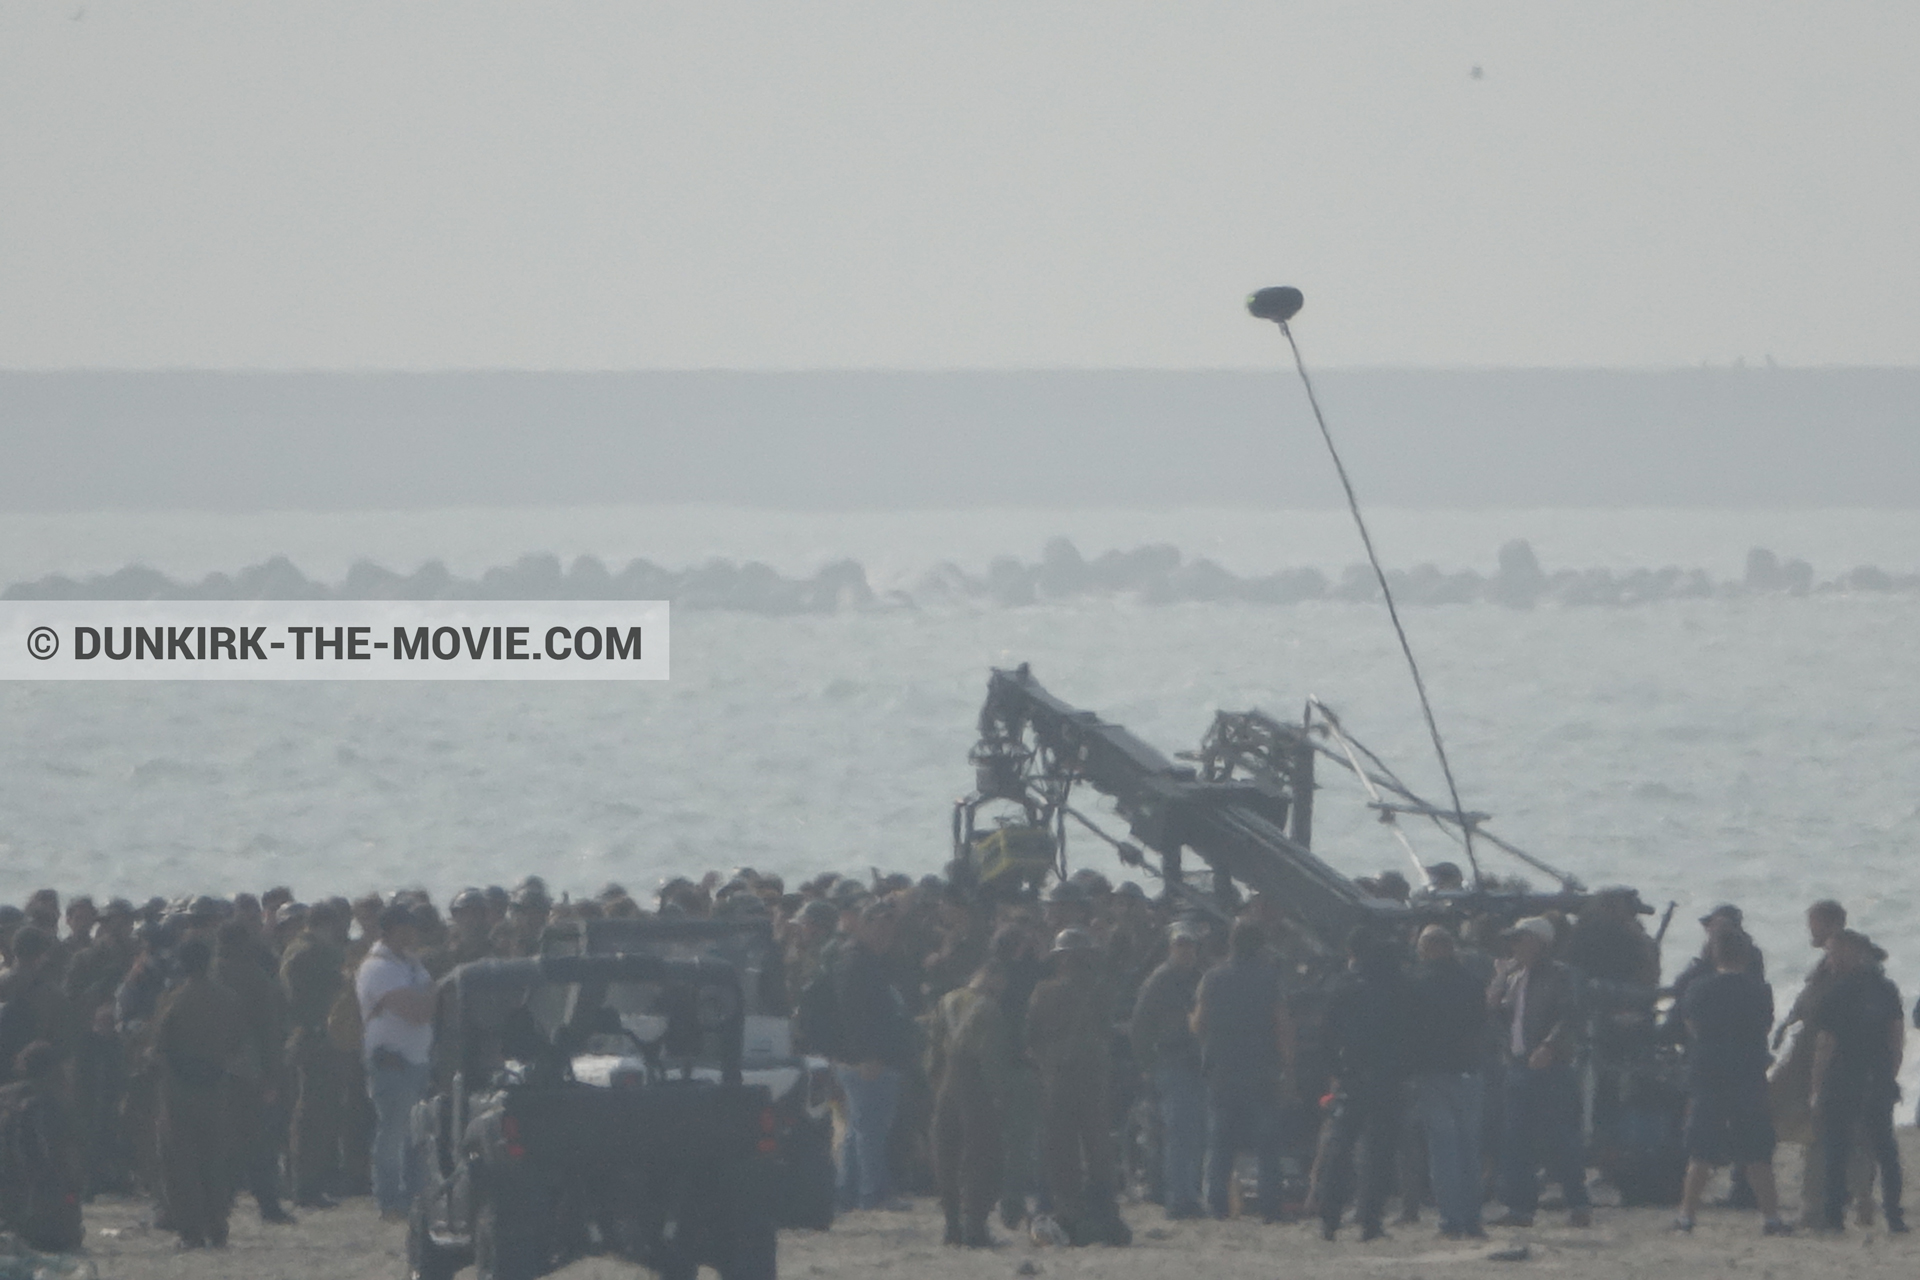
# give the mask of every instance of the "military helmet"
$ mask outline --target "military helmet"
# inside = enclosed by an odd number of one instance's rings
[[[1075,926],[1060,930],[1056,936],[1050,954],[1057,955],[1068,953],[1091,953],[1095,948],[1094,938],[1086,931]]]

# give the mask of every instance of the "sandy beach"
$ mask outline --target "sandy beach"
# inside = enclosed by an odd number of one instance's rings
[[[1736,1275],[1785,1280],[1845,1268],[1850,1280],[1910,1280],[1920,1269],[1920,1236],[1889,1236],[1882,1227],[1849,1229],[1841,1238],[1764,1239],[1757,1214],[1709,1208],[1690,1238],[1674,1234],[1668,1210],[1599,1208],[1592,1229],[1571,1230],[1560,1213],[1543,1212],[1533,1230],[1496,1232],[1488,1243],[1453,1243],[1438,1239],[1431,1222],[1393,1229],[1388,1239],[1361,1245],[1353,1228],[1334,1245],[1320,1241],[1313,1224],[1266,1226],[1251,1221],[1167,1223],[1154,1205],[1129,1206],[1126,1214],[1137,1238],[1132,1249],[1047,1249],[1013,1238],[992,1251],[957,1251],[940,1247],[941,1224],[936,1202],[920,1199],[909,1213],[851,1213],[827,1233],[791,1232],[782,1238],[780,1267],[787,1277],[878,1277],[894,1272],[920,1280],[990,1280],[1029,1275],[1107,1280],[1183,1280],[1197,1273],[1214,1280],[1263,1280],[1304,1270],[1318,1277],[1449,1277],[1491,1272],[1550,1273],[1565,1280],[1647,1280]],[[235,1212],[228,1250],[176,1253],[173,1236],[146,1227],[150,1207],[142,1200],[100,1200],[87,1209],[88,1245],[103,1280],[393,1280],[404,1277],[404,1227],[380,1223],[369,1200],[352,1200],[337,1210],[303,1215],[297,1227],[264,1227],[248,1202]],[[650,1273],[621,1262],[589,1258],[555,1273],[566,1280],[624,1280]],[[1790,1203],[1798,1180],[1799,1149],[1783,1148],[1779,1165]],[[1900,1129],[1905,1168],[1920,1160],[1920,1130]],[[1489,1256],[1524,1244],[1524,1259],[1500,1261]]]

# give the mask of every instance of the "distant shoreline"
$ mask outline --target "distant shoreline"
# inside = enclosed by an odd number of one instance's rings
[[[1054,538],[1037,562],[997,556],[982,574],[969,573],[950,561],[934,565],[909,589],[876,590],[858,560],[838,559],[808,577],[789,577],[763,562],[716,559],[675,571],[643,558],[612,569],[594,556],[580,556],[567,566],[554,554],[530,555],[471,577],[458,577],[436,560],[405,574],[361,560],[337,584],[315,581],[284,557],[186,582],[137,564],[79,579],[57,574],[0,589],[0,600],[668,600],[685,607],[775,615],[963,605],[1017,607],[1097,597],[1128,597],[1147,605],[1234,602],[1259,605],[1293,605],[1316,601],[1367,603],[1381,599],[1378,583],[1366,565],[1349,565],[1336,579],[1311,566],[1246,577],[1165,544],[1108,551],[1089,561],[1069,539]],[[1528,541],[1514,540],[1501,547],[1497,572],[1445,571],[1430,563],[1387,573],[1397,601],[1409,605],[1493,604],[1526,609],[1539,605],[1620,607],[1677,599],[1853,594],[1920,593],[1920,573],[1893,573],[1865,564],[1836,577],[1818,578],[1810,563],[1754,547],[1740,579],[1718,579],[1703,569],[1672,566],[1631,570],[1544,568]]]

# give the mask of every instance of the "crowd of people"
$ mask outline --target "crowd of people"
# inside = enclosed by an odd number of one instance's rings
[[[588,898],[554,901],[543,882],[460,890],[441,912],[424,891],[300,902],[290,889],[136,904],[38,892],[0,917],[0,1227],[47,1251],[81,1246],[83,1205],[96,1194],[144,1194],[184,1248],[221,1247],[242,1192],[270,1224],[371,1194],[385,1217],[404,1220],[412,1194],[408,1113],[427,1088],[435,980],[467,960],[536,954],[550,925],[595,917],[764,918],[782,950],[797,1047],[833,1064],[840,1208],[847,1212],[903,1208],[910,1193],[938,1195],[950,1246],[993,1244],[992,1220],[1056,1245],[1129,1244],[1121,1198],[1141,1192],[1173,1219],[1251,1215],[1273,1223],[1307,1217],[1332,1241],[1350,1219],[1369,1240],[1431,1208],[1444,1237],[1481,1238],[1490,1226],[1531,1224],[1552,1181],[1575,1227],[1592,1221],[1579,1068],[1601,1023],[1588,993],[1600,987],[1658,990],[1661,958],[1627,891],[1599,892],[1578,908],[1509,920],[1468,912],[1409,912],[1425,925],[1355,930],[1331,967],[1276,901],[1258,894],[1234,909],[1196,907],[1084,869],[1038,893],[991,896],[933,877],[824,875],[789,888],[780,877],[747,870],[665,882],[643,902],[615,884]],[[1778,1027],[1762,955],[1732,905],[1704,916],[1702,950],[1673,982],[1661,1034],[1686,1045],[1685,1171],[1675,1228],[1691,1231],[1714,1168],[1734,1167],[1734,1200],[1759,1209],[1766,1234],[1791,1233],[1773,1177],[1777,1141],[1806,1147],[1799,1227],[1841,1232],[1850,1206],[1868,1222],[1876,1180],[1887,1230],[1906,1230],[1893,1117],[1907,1016],[1877,947],[1827,901],[1806,915],[1818,961]],[[1392,874],[1363,884],[1414,906],[1459,885],[1444,865],[1418,893]]]

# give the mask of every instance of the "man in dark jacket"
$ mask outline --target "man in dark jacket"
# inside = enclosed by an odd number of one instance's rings
[[[1683,1137],[1689,1159],[1676,1227],[1691,1232],[1706,1182],[1717,1164],[1733,1164],[1744,1169],[1757,1204],[1765,1215],[1765,1234],[1786,1235],[1792,1230],[1780,1219],[1772,1162],[1776,1139],[1767,1097],[1768,1036],[1773,1014],[1772,989],[1751,970],[1756,952],[1744,931],[1724,930],[1713,934],[1708,951],[1715,972],[1694,979],[1680,1005],[1680,1015],[1691,1039],[1688,1060],[1688,1103]]]
[[[237,1180],[252,1194],[263,1222],[286,1225],[295,1221],[281,1205],[278,1181],[279,1151],[286,1134],[281,1103],[284,1090],[283,1070],[287,1033],[285,994],[277,979],[275,958],[258,938],[258,913],[238,913],[219,928],[213,978],[237,996],[248,1026],[242,1050],[231,1066],[229,1083],[230,1121]]]
[[[329,1208],[334,1204],[327,1192],[339,1173],[341,1131],[344,1119],[348,1056],[331,1043],[327,1031],[328,1017],[345,985],[345,953],[336,936],[342,924],[335,905],[323,901],[310,908],[304,926],[282,954],[279,977],[286,1000],[289,1032],[285,1050],[291,1096],[288,1163],[294,1203],[307,1208]]]
[[[1537,1208],[1540,1167],[1562,1186],[1572,1225],[1582,1227],[1592,1224],[1591,1201],[1586,1188],[1581,1134],[1579,1089],[1573,1066],[1584,1027],[1579,980],[1573,969],[1551,958],[1557,930],[1545,917],[1528,917],[1506,932],[1511,954],[1498,964],[1486,998],[1506,1055],[1503,1089],[1502,1197],[1508,1212],[1492,1226],[1530,1226]]]
[[[1169,1219],[1200,1217],[1206,1119],[1205,1086],[1198,1044],[1189,1023],[1202,973],[1198,931],[1194,926],[1181,922],[1170,929],[1168,958],[1142,983],[1129,1024],[1133,1055],[1145,1078],[1152,1082],[1162,1122],[1164,1163],[1163,1200]]]
[[[1201,1044],[1207,1086],[1208,1128],[1205,1193],[1209,1212],[1218,1219],[1227,1217],[1233,1161],[1240,1150],[1252,1148],[1258,1159],[1258,1194],[1262,1214],[1269,1222],[1278,1218],[1281,1093],[1283,1078],[1292,1068],[1293,1030],[1276,966],[1267,957],[1265,931],[1255,920],[1243,917],[1231,927],[1228,960],[1208,972],[1200,983],[1191,1025]]]
[[[1864,934],[1844,929],[1828,944],[1836,975],[1832,987],[1809,1022],[1817,1036],[1811,1102],[1826,1154],[1824,1230],[1842,1231],[1847,1193],[1846,1171],[1853,1141],[1862,1136],[1878,1161],[1887,1230],[1903,1234],[1907,1229],[1901,1204],[1902,1172],[1892,1117],[1906,1034],[1900,993],[1879,966],[1886,956]]]
[[[832,963],[836,1031],[833,1040],[835,1076],[845,1100],[847,1131],[841,1154],[839,1192],[842,1209],[871,1209],[905,1207],[891,1197],[887,1149],[905,1066],[913,1051],[902,998],[889,982],[888,958],[898,938],[895,908],[885,899],[866,904],[852,938],[840,948]]]
[[[1413,1113],[1426,1135],[1431,1185],[1443,1236],[1456,1239],[1484,1237],[1481,1221],[1483,1182],[1481,1131],[1485,1096],[1486,1020],[1484,988],[1457,958],[1454,938],[1435,924],[1422,931],[1416,947],[1420,963],[1413,980],[1409,1058]]]
[[[1347,942],[1349,972],[1330,994],[1323,1028],[1334,1074],[1330,1091],[1334,1100],[1321,1155],[1322,1176],[1318,1194],[1322,1239],[1333,1240],[1353,1188],[1356,1147],[1364,1143],[1365,1159],[1359,1192],[1358,1214],[1364,1241],[1382,1237],[1384,1205],[1393,1181],[1394,1161],[1401,1130],[1402,1088],[1406,1076],[1408,1023],[1411,1009],[1408,987],[1393,949],[1365,929],[1356,929]]]

